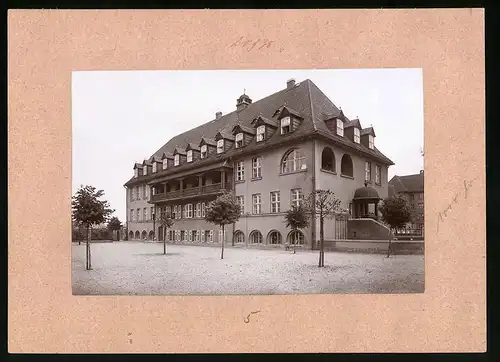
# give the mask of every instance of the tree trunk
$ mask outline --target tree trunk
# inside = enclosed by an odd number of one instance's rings
[[[92,270],[91,259],[91,233],[92,229],[90,226],[89,230],[88,245],[88,262],[89,270]]]
[[[391,243],[393,232],[392,234],[392,229],[391,227],[389,237],[389,241],[387,253],[387,258],[389,258],[392,246],[392,243]]]
[[[223,259],[224,253],[225,234],[225,226],[223,223],[222,228],[222,233],[221,250],[221,259]]]
[[[319,267],[323,267],[324,265],[324,219],[323,215],[320,215],[320,252],[319,263]]]
[[[164,235],[163,239],[164,243],[163,242],[164,246],[164,256],[166,253],[166,231],[164,227]]]
[[[294,240],[293,247],[293,254],[296,254],[296,240]],[[294,235],[298,234],[297,233],[297,229],[294,230]]]

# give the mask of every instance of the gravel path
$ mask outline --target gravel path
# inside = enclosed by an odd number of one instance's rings
[[[246,249],[226,247],[223,260],[220,259],[220,248],[215,247],[167,245],[167,255],[163,255],[163,243],[123,242],[105,244],[92,244],[92,271],[85,271],[85,248],[84,244],[72,246],[72,277],[73,295],[181,295],[189,294],[202,295],[271,294],[350,293],[418,293],[424,291],[424,255],[397,255],[387,258],[380,254],[370,254],[325,252],[325,268],[318,268],[318,251],[299,250],[296,254],[281,249],[271,250]]]

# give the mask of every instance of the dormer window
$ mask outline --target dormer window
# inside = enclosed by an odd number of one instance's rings
[[[193,152],[194,151],[190,150],[188,151],[187,152],[187,162],[192,162],[193,160]]]
[[[143,175],[147,175],[147,165],[144,165],[143,171]]]
[[[373,135],[369,134],[371,135],[368,135],[369,144],[369,148],[373,150],[374,148],[374,139]]]
[[[135,168],[134,172],[134,176],[136,179],[139,175],[139,171],[138,168]]]
[[[239,148],[243,147],[243,139],[244,141],[243,133],[237,133],[235,139],[235,148]]]
[[[290,121],[290,117],[289,116],[281,119],[281,132],[282,136],[284,134],[290,133],[291,129]]]
[[[207,157],[207,145],[202,145],[201,148],[201,152],[200,156],[202,160],[203,159]]]
[[[155,173],[157,172],[157,162],[153,162],[152,167],[152,172]]]
[[[168,165],[168,160],[169,159],[165,158],[163,160],[163,169],[167,169]]]
[[[355,126],[354,131],[354,142],[359,144],[360,142],[360,132],[359,128],[356,128]]]
[[[219,154],[224,152],[224,141],[225,140],[221,139],[217,141],[217,153]]]
[[[256,141],[259,142],[263,141],[265,137],[265,127],[266,126],[262,125],[258,127],[257,128],[257,137]]]
[[[344,135],[344,125],[342,121],[343,120],[337,119],[337,135],[342,136]]]
[[[180,163],[180,155],[178,154],[177,153],[174,157],[174,166],[178,166]]]

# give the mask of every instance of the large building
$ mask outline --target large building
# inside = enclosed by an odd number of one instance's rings
[[[412,210],[412,220],[408,225],[408,229],[415,233],[423,234],[424,228],[424,171],[422,170],[417,174],[400,176],[396,175],[389,181],[389,196],[397,195],[405,198],[408,202]]]
[[[347,118],[310,79],[299,83],[289,79],[284,89],[255,102],[245,93],[237,99],[235,110],[227,114],[217,112],[214,119],[172,138],[148,159],[134,165],[134,176],[124,184],[127,191],[127,222],[129,239],[162,239],[162,228],[153,221],[153,213],[158,217],[163,213],[175,214],[175,223],[167,235],[168,240],[217,243],[222,240],[222,231],[217,227],[204,221],[205,205],[225,190],[232,192],[245,210],[239,221],[226,229],[225,240],[241,245],[297,243],[312,246],[319,237],[318,222],[314,223],[307,229],[293,233],[285,227],[284,213],[291,205],[301,203],[304,197],[316,189],[331,189],[353,217],[376,215],[378,199],[388,196],[388,167],[394,163],[375,146],[375,132],[372,127],[362,128],[360,120]],[[328,226],[325,230],[325,238],[334,238],[332,228]],[[156,233],[152,230],[155,223]]]

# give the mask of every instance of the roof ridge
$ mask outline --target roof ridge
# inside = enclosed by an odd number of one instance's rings
[[[308,87],[309,100],[309,104],[311,112],[311,116],[313,125],[314,131],[317,131],[317,128],[315,120],[314,108],[312,102],[312,98],[311,85],[312,81],[308,78],[306,80]]]

